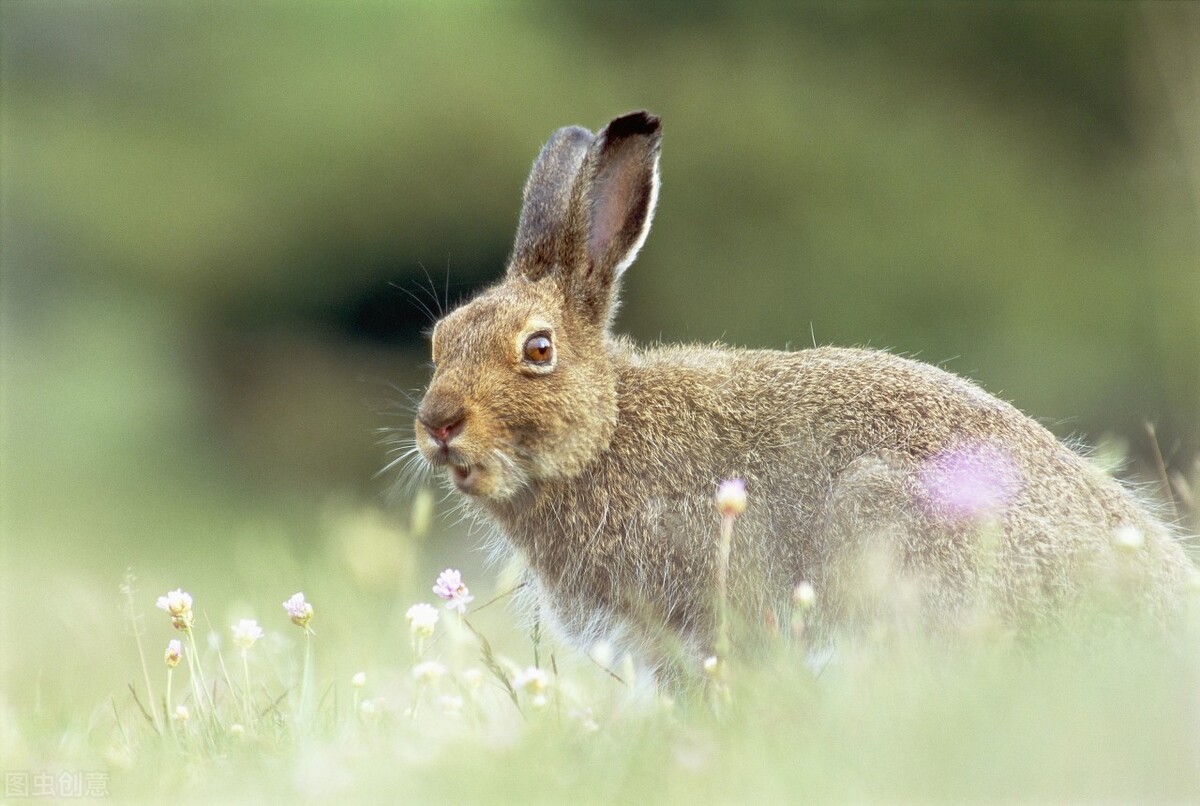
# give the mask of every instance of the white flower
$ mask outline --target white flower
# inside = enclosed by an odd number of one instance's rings
[[[805,610],[809,609],[815,602],[816,597],[815,590],[811,584],[806,581],[802,581],[793,589],[793,602],[796,607]]]
[[[614,651],[612,645],[603,639],[593,644],[589,651],[589,655],[594,662],[605,669],[610,669],[614,661]]]
[[[190,713],[186,706],[182,705],[178,705],[175,709],[174,714],[174,719],[179,722],[186,722],[190,717]]]
[[[432,635],[439,617],[438,611],[431,605],[424,603],[419,603],[409,608],[405,617],[409,623],[411,632],[416,636],[422,638],[427,638]]]
[[[362,671],[357,673],[352,676],[352,685],[356,688],[362,688],[366,682],[366,675]]]
[[[303,592],[298,592],[285,601],[282,606],[285,610],[293,622],[299,627],[306,628],[314,613],[312,605],[306,601]]]
[[[189,594],[178,589],[158,598],[155,606],[165,611],[171,616],[173,625],[177,630],[186,631],[190,629],[194,621],[194,615],[192,611],[193,600]]]
[[[1135,551],[1139,549],[1144,545],[1145,539],[1143,532],[1137,526],[1130,524],[1124,524],[1116,529],[1114,533],[1114,539],[1118,548],[1129,551]]]
[[[703,669],[706,674],[711,677],[714,677],[718,675],[720,666],[720,660],[715,656],[709,656],[703,660]]]
[[[178,588],[177,590],[169,592],[165,595],[158,598],[157,603],[157,607],[167,612],[173,616],[177,616],[191,610],[193,603],[192,596]]]
[[[239,737],[244,734],[244,726],[239,723],[235,723],[230,726],[229,730],[232,735]]]
[[[514,689],[528,691],[534,694],[539,694],[545,691],[549,686],[550,681],[548,676],[543,670],[531,666],[516,675],[511,681]]]
[[[457,695],[443,695],[437,699],[444,712],[449,716],[460,716],[464,705],[464,701],[462,697]]]
[[[446,601],[448,608],[456,610],[461,614],[465,613],[466,605],[473,601],[474,597],[470,595],[469,590],[462,581],[460,571],[453,569],[446,569],[439,575],[433,588],[433,592]]]
[[[438,661],[428,661],[415,665],[411,673],[414,679],[423,684],[427,684],[435,682],[441,678],[446,672],[446,667]]]
[[[233,639],[234,643],[246,650],[252,647],[257,640],[263,637],[264,633],[255,620],[249,619],[242,619],[236,624],[232,625]]]
[[[175,638],[169,641],[164,657],[165,662],[168,667],[173,669],[178,665],[181,659],[182,649],[181,642]]]
[[[599,726],[594,718],[592,708],[588,708],[576,709],[569,712],[568,717],[577,722],[582,730],[589,733],[598,732]]]
[[[484,681],[484,676],[482,671],[476,668],[472,668],[463,672],[463,680],[469,689],[475,691],[482,688]]]
[[[716,506],[723,517],[736,517],[740,515],[746,510],[747,504],[746,486],[744,481],[740,479],[729,479],[720,483],[715,499]]]

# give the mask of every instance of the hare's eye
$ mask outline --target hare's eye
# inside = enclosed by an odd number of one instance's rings
[[[526,361],[534,364],[543,365],[549,365],[553,358],[553,345],[548,335],[543,333],[531,335],[525,342],[523,350],[523,356]]]

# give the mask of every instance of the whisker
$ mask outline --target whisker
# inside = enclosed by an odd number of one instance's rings
[[[374,475],[374,478],[378,478],[391,470],[399,464],[407,460],[415,454],[419,453],[419,447],[413,446],[402,453],[394,459],[390,461]]]
[[[411,497],[426,478],[432,471],[432,467],[417,453],[411,453],[402,457],[400,469],[388,492],[389,498],[394,501]]]
[[[423,313],[429,318],[430,322],[436,322],[440,317],[434,314],[427,304],[419,297],[414,293],[403,287],[395,283],[388,283],[393,287],[399,290],[408,296]]]
[[[439,313],[438,319],[445,315],[445,310],[436,291],[436,285],[424,263],[417,262],[429,283],[429,288],[427,292],[437,308]],[[425,290],[423,284],[420,289]]]

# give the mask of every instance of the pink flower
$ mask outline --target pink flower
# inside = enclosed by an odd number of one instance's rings
[[[469,590],[462,581],[460,571],[453,569],[446,569],[439,576],[433,589],[434,593],[447,602],[447,608],[456,610],[461,614],[465,613],[466,605],[473,601],[474,597],[469,594]]]
[[[944,451],[930,458],[919,473],[919,479],[926,506],[931,512],[953,519],[982,519],[996,516],[1013,503],[1021,488],[1021,471],[1007,450],[994,444],[981,443],[961,445]]]
[[[306,629],[314,613],[312,605],[305,600],[305,595],[299,591],[282,604],[283,607],[291,619],[296,625]]]

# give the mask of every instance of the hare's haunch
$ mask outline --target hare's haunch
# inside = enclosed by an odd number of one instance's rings
[[[744,479],[751,503],[736,524],[729,581],[730,598],[746,623],[786,622],[797,583],[812,583],[822,629],[846,629],[900,606],[931,629],[955,628],[976,618],[980,606],[1010,626],[1047,617],[1099,580],[1125,586],[1123,599],[1153,618],[1169,618],[1193,569],[1176,540],[1118,484],[1067,448],[1033,420],[969,382],[935,367],[874,350],[824,348],[786,352],[707,346],[640,347],[610,332],[619,283],[647,236],[657,200],[661,121],[639,111],[613,120],[596,135],[576,126],[558,130],[543,148],[528,179],[513,253],[504,279],[438,322],[431,337],[435,370],[417,415],[418,448],[499,531],[530,568],[535,591],[563,632],[577,641],[617,640],[660,662],[677,649],[707,655],[712,639],[719,517],[712,504],[720,480]]]

